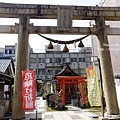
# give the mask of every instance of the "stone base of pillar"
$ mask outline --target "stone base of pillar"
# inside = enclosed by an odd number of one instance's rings
[[[97,120],[120,120],[120,115],[108,115],[104,117],[99,117],[99,119]]]
[[[104,117],[99,117],[99,119],[97,120],[110,120],[108,118]]]
[[[109,120],[120,120],[120,115],[108,115],[107,118],[108,116]]]

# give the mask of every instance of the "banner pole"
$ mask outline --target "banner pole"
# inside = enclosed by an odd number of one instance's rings
[[[37,112],[37,108],[36,111],[36,120],[38,120]]]
[[[101,93],[101,107],[102,117],[104,117],[104,106],[105,108],[104,103],[104,98],[103,91],[103,87],[102,74],[101,70],[100,59],[98,57],[98,63],[100,76],[100,81]]]

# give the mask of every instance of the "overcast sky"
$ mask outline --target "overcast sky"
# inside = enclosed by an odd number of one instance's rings
[[[8,3],[12,3],[29,4],[45,4],[62,5],[70,5],[87,6],[91,6],[100,5],[100,4],[102,0],[10,0],[12,1],[8,0],[0,0],[0,2]],[[49,43],[50,42],[42,38],[38,35],[34,34],[35,35],[30,35],[29,37],[29,41],[30,45],[32,48],[37,50],[38,49],[43,49],[45,45],[48,45]],[[17,35],[9,34],[0,34],[0,47],[5,47],[5,45],[15,45],[16,42],[17,44],[18,37]],[[73,35],[68,35],[70,36],[62,35],[47,35],[47,37],[48,37],[59,40],[71,40],[82,37],[83,36]],[[45,26],[55,26],[57,25],[57,21],[55,20],[50,20],[45,22],[45,25],[43,21],[44,20],[30,20],[30,23],[34,23],[34,25]],[[14,24],[19,22],[19,20],[17,19],[6,19],[0,18],[0,25],[14,25]],[[89,26],[89,22],[84,22],[84,23],[80,21],[74,21],[73,24],[73,26],[80,26],[78,27],[83,26],[81,27],[86,26],[84,27],[88,26]],[[90,46],[89,37],[84,40],[85,47],[86,46]],[[70,47],[74,47],[74,45],[69,45],[71,46],[67,46]],[[42,43],[41,41],[42,39]]]

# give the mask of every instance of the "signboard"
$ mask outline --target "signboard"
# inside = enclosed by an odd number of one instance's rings
[[[87,81],[88,87],[88,99],[91,107],[92,106],[101,106],[101,102],[100,89],[98,82],[97,71],[95,67],[91,67],[86,69],[87,75],[87,79],[88,83]]]
[[[25,71],[22,71],[22,93],[23,105],[23,109],[26,110],[32,110],[36,109],[35,106],[36,95],[35,80],[34,70],[29,70]]]
[[[58,6],[58,17],[57,21],[58,19],[57,24],[57,29],[60,31],[67,31],[71,30],[72,26],[72,8],[73,10],[72,6]]]

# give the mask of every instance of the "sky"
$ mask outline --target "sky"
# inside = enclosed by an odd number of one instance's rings
[[[103,0],[10,0],[0,0],[0,2],[9,3],[27,4],[43,4],[60,5],[69,5],[86,6],[94,6],[99,5],[101,4]],[[29,35],[29,43],[32,48],[37,51],[37,50],[44,49],[45,45],[48,45],[49,43],[50,42],[42,38],[39,35],[35,34],[31,34],[33,35]],[[4,46],[7,45],[15,45],[16,42],[17,44],[18,36],[17,34],[0,34],[0,48],[6,47]],[[46,20],[46,21],[41,19],[37,20],[30,19],[30,23],[32,23],[36,26],[57,26],[57,20]],[[45,35],[45,36],[58,40],[73,40],[81,37],[83,36],[77,35]],[[11,18],[7,19],[3,18],[0,18],[0,25],[15,25],[15,23],[19,23],[19,19],[15,19]],[[89,21],[83,21],[85,22],[78,20],[80,21],[73,21],[73,22],[72,26],[75,27],[82,26],[80,27],[85,27],[89,26]],[[87,38],[83,40],[85,47],[91,46],[90,37],[87,37]],[[68,48],[74,48],[74,45],[69,45]],[[41,41],[42,39],[42,43]]]

